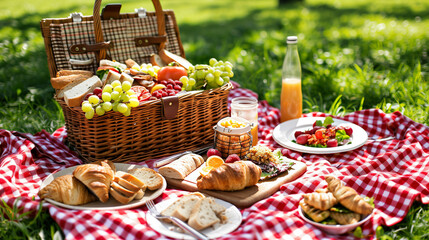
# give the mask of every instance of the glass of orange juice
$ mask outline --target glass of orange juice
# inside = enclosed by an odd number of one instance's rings
[[[252,142],[252,146],[253,146],[257,145],[258,141],[258,101],[256,98],[250,97],[238,97],[233,99],[232,98],[231,107],[231,117],[239,117],[243,118],[247,120],[252,124],[252,128],[251,131],[253,141]]]

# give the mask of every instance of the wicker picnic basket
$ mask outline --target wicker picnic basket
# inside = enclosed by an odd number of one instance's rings
[[[109,112],[102,116],[97,116],[90,120],[86,119],[80,107],[69,107],[62,99],[56,99],[61,106],[64,114],[67,133],[67,140],[72,149],[76,150],[85,162],[107,159],[117,162],[138,162],[162,157],[187,150],[193,150],[213,143],[214,132],[212,127],[221,119],[228,115],[227,98],[232,85],[229,83],[219,88],[210,90],[188,92],[175,97],[170,97],[144,102],[137,107],[132,109],[131,115],[127,117],[117,112]],[[62,19],[42,19],[41,28],[44,37],[50,73],[53,78],[59,69],[83,69],[95,72],[100,59],[107,58],[122,62],[130,58],[140,63],[149,63],[151,53],[158,53],[159,49],[164,48],[171,52],[184,57],[184,52],[174,14],[171,10],[163,11],[160,2],[156,0],[152,0],[155,8],[155,12],[120,14],[118,4],[105,6],[100,17],[101,0],[95,0],[93,16],[80,17],[73,16]]]

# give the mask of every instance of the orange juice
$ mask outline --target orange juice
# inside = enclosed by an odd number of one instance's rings
[[[252,129],[251,128],[252,139],[253,137],[252,146],[253,146],[257,145],[258,141],[258,125],[257,123],[253,123],[254,125]]]
[[[285,121],[293,119],[300,118],[302,114],[302,101],[301,80],[298,78],[287,78],[282,80],[282,85],[280,110],[281,114],[281,122],[285,122]]]

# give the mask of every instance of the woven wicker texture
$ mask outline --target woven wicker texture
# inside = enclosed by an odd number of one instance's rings
[[[106,159],[116,162],[138,162],[170,155],[188,150],[196,149],[208,144],[213,144],[214,138],[214,132],[213,128],[219,120],[229,115],[227,105],[227,97],[232,86],[230,83],[220,88],[211,90],[192,92],[179,96],[179,108],[176,118],[169,120],[163,120],[161,110],[161,99],[142,103],[137,108],[132,108],[131,115],[126,117],[116,112],[109,112],[102,116],[97,116],[90,120],[86,119],[80,107],[70,108],[62,100],[58,100],[63,110],[65,118],[69,145],[87,162]]]

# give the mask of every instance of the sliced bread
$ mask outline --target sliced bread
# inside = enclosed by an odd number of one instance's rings
[[[97,76],[93,76],[93,77],[86,79],[82,81],[74,81],[59,91],[58,95],[61,99],[61,94],[64,98],[64,100],[69,107],[76,107],[80,105],[85,95],[91,92],[97,87],[101,87],[102,85],[101,81]]]
[[[146,190],[146,185],[132,174],[121,171],[117,171],[115,175],[115,177],[114,181],[127,188],[133,191],[137,191],[140,189]]]
[[[131,83],[132,85],[134,81],[134,80],[131,76],[124,72],[123,72],[120,77],[119,80],[120,81],[122,82],[127,81]]]
[[[214,199],[210,198],[204,198],[199,201],[198,201],[196,205],[192,211],[189,218],[188,223],[190,226],[197,230],[201,230],[211,226],[221,221],[220,220],[216,214],[213,210],[211,206],[213,205],[214,201]]]
[[[125,196],[117,191],[112,187],[111,187],[109,192],[111,196],[119,202],[123,204],[128,204],[130,202],[134,199],[135,195],[130,197]]]
[[[114,71],[110,70],[109,71],[108,73],[104,75],[102,80],[103,84],[111,84],[113,81],[118,80],[119,80],[121,76],[122,75]]]
[[[145,191],[142,189],[141,189],[138,191],[137,192],[134,198],[134,199],[139,200],[140,200],[144,197]]]
[[[147,189],[152,190],[156,190],[162,187],[163,183],[163,179],[162,176],[152,169],[148,168],[135,168],[137,169],[132,169],[127,172],[133,175],[144,183],[147,187]]]
[[[193,209],[196,205],[196,204],[203,198],[199,196],[190,194],[192,195],[188,195],[184,196],[180,199],[181,203],[174,210],[172,214],[173,217],[176,217],[183,221],[187,221],[188,220]]]
[[[112,188],[118,192],[119,193],[126,197],[130,197],[135,196],[138,190],[134,191],[133,191],[122,186],[116,182],[112,182],[111,184],[111,188]]]

